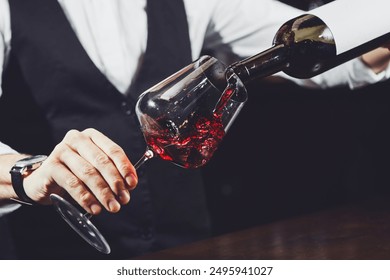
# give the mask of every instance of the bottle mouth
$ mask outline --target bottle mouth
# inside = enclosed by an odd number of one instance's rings
[[[236,102],[243,103],[247,101],[248,97],[247,91],[245,86],[241,80],[238,76],[233,70],[231,67],[227,68],[225,72],[225,76],[227,83],[227,87],[231,87],[235,88],[235,92],[232,96],[231,99]]]
[[[232,95],[231,99],[236,102],[242,103],[246,101],[248,97],[246,88],[239,77],[235,73],[232,68],[227,66],[221,62],[217,59],[211,56],[206,55],[198,58],[198,64],[203,70],[204,75],[208,80],[211,85],[215,88],[222,94],[228,87],[235,89],[235,93]]]

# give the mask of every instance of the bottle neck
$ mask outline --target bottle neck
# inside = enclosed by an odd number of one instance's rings
[[[278,44],[260,53],[245,59],[237,62],[229,66],[230,70],[234,72],[241,80],[245,84],[246,84],[253,80],[257,80],[274,74],[285,69],[288,65],[288,48],[283,44]]]

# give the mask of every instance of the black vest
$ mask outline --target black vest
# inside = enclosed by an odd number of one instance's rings
[[[146,147],[133,109],[137,96],[146,89],[191,62],[191,53],[186,16],[182,0],[151,0],[147,1],[148,29],[147,48],[140,71],[127,97],[121,94],[94,65],[80,44],[57,1],[53,0],[10,0],[12,36],[10,60],[3,77],[2,113],[7,112],[7,119],[2,118],[2,127],[6,127],[7,135],[0,135],[0,140],[23,152],[35,154],[50,152],[56,143],[60,142],[69,129],[81,130],[92,127],[102,132],[123,147],[130,159],[134,162],[142,155]],[[159,159],[153,159],[138,170],[139,180],[138,188],[132,192],[131,202],[117,214],[104,213],[92,219],[111,245],[112,253],[108,256],[102,255],[86,243],[64,223],[52,207],[24,207],[9,216],[19,259],[59,259],[130,258],[144,253],[193,241],[208,235],[209,223],[202,182],[199,170],[186,170]]]

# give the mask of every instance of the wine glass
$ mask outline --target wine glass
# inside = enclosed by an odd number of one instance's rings
[[[198,168],[206,164],[210,159],[247,99],[246,89],[238,77],[228,68],[214,57],[208,56],[203,56],[197,60],[154,86],[140,95],[137,101],[135,110],[146,142],[146,151],[135,165],[136,169],[150,159],[156,156],[184,168]],[[110,247],[103,236],[90,220],[91,215],[81,213],[77,208],[60,196],[52,193],[51,198],[56,209],[67,223],[91,245],[101,252],[106,254],[110,253]]]

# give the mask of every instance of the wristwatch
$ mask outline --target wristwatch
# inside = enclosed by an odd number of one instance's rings
[[[46,155],[37,155],[29,157],[17,161],[10,171],[13,189],[18,197],[18,199],[11,199],[20,203],[29,205],[38,204],[30,198],[26,193],[24,189],[23,182],[25,175],[29,172],[34,170],[38,168],[47,157]]]

